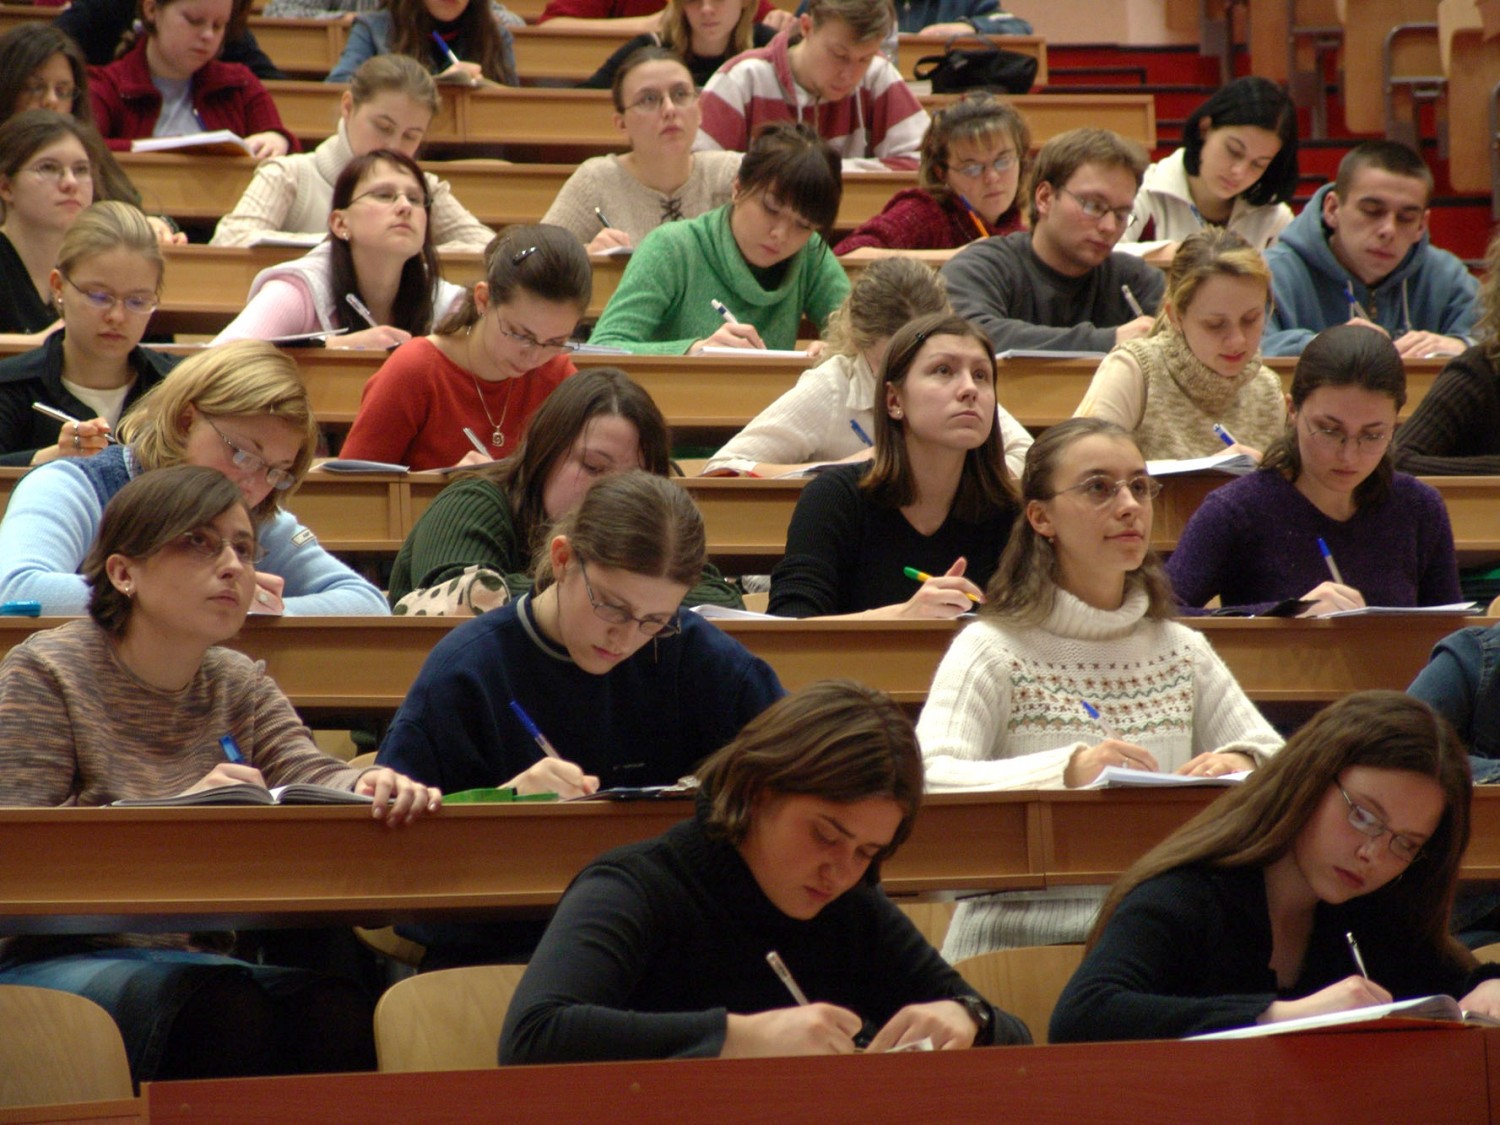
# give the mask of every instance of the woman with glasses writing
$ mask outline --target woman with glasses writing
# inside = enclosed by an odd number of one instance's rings
[[[1359,325],[1341,325],[1322,332],[1305,348],[1293,375],[1287,430],[1265,453],[1259,471],[1211,492],[1189,521],[1166,567],[1179,602],[1198,607],[1217,595],[1225,608],[1260,613],[1289,598],[1313,602],[1302,615],[1316,615],[1363,606],[1418,606],[1454,603],[1461,598],[1451,526],[1441,496],[1429,485],[1393,469],[1389,447],[1406,394],[1405,372],[1399,354],[1383,331]]]
[[[106,502],[131,479],[156,469],[187,463],[216,469],[236,483],[256,520],[258,542],[267,551],[256,572],[255,612],[332,615],[388,614],[382,593],[320,547],[314,535],[279,505],[282,496],[307,473],[316,447],[317,433],[307,393],[294,361],[262,341],[239,341],[203,351],[179,363],[122,421],[118,442],[89,458],[64,457],[39,467],[17,484],[0,525],[0,601],[38,601],[45,615],[78,615],[86,610],[89,588],[79,569],[96,535]]]
[[[742,157],[739,153],[693,153],[692,147],[700,122],[698,92],[692,75],[679,57],[663,47],[646,46],[632,52],[615,73],[612,86],[615,126],[629,138],[631,152],[590,158],[569,177],[542,221],[568,228],[593,254],[619,247],[633,247],[659,226],[671,221],[695,218],[729,202]]]
[[[406,154],[380,148],[350,160],[335,183],[328,223],[329,237],[302,258],[265,269],[252,282],[247,307],[217,336],[215,343],[246,338],[274,340],[318,331],[347,333],[329,338],[330,347],[389,349],[429,330],[434,320],[464,296],[461,287],[442,281],[429,227],[429,199],[420,169]]]
[[[145,215],[127,203],[103,202],[87,207],[65,234],[48,286],[64,330],[52,333],[39,348],[0,361],[0,465],[38,464],[61,457],[87,457],[104,449],[122,414],[179,362],[176,357],[139,346],[159,299],[163,266],[159,243]],[[74,418],[63,422],[32,409],[35,402]]]
[[[1449,724],[1421,702],[1396,692],[1363,692],[1332,704],[1296,733],[1275,760],[1135,863],[1112,889],[1089,941],[1089,952],[1053,1011],[1050,1041],[1171,1038],[1335,1012],[1406,998],[1448,993],[1466,1010],[1500,1017],[1500,966],[1480,965],[1447,934],[1460,861],[1469,838],[1471,788],[1464,746]]]
[[[1150,549],[1153,498],[1160,489],[1128,434],[1114,423],[1077,417],[1046,430],[1029,449],[1021,487],[1023,507],[975,623],[960,633],[940,664],[918,725],[930,790],[1074,788],[1092,783],[1106,766],[1212,777],[1253,768],[1275,753],[1281,742],[1201,634],[1171,620],[1174,605],[1161,566]],[[1024,901],[1004,894],[964,900],[944,944],[950,961],[1004,947],[1082,941],[1107,888],[1080,885],[1027,893]]]
[[[402,345],[366,383],[358,412],[342,450],[342,457],[400,463],[418,471],[500,459],[514,451],[534,412],[558,384],[576,371],[568,355],[576,347],[571,338],[592,294],[589,260],[577,240],[561,228],[544,225],[511,226],[487,247],[485,276],[433,332]]]

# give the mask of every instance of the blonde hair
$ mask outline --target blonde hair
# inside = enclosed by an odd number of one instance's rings
[[[908,322],[922,315],[950,311],[944,280],[937,272],[918,260],[900,256],[879,259],[861,273],[846,299],[830,317],[824,333],[830,353],[853,356],[888,339]]]
[[[155,266],[157,275],[156,290],[161,290],[164,262],[159,242],[146,217],[137,207],[119,201],[103,201],[92,204],[80,213],[63,238],[56,263],[57,269],[65,275],[69,275],[86,260],[116,249],[125,249],[138,255]]]
[[[1270,299],[1271,275],[1262,256],[1240,235],[1225,228],[1211,225],[1199,230],[1182,241],[1169,269],[1162,311],[1153,327],[1153,334],[1162,331],[1168,323],[1165,310],[1169,305],[1180,317],[1192,303],[1203,284],[1215,277],[1244,278],[1259,281]]]
[[[351,78],[349,88],[353,105],[358,107],[382,92],[396,91],[429,109],[434,116],[441,109],[441,100],[433,76],[416,60],[403,54],[382,54],[371,57],[358,67]]]
[[[690,54],[692,46],[692,29],[686,18],[684,0],[668,0],[661,19],[659,38],[661,46],[671,51],[681,59]],[[753,46],[752,30],[755,23],[755,14],[758,6],[755,0],[743,0],[740,15],[730,36],[726,53],[732,56],[747,50]]]
[[[144,471],[186,463],[188,407],[210,417],[263,416],[282,420],[301,433],[302,443],[290,471],[298,483],[310,468],[318,440],[316,421],[295,361],[262,340],[241,340],[215,346],[185,360],[142,397],[121,421],[119,437],[131,446],[136,460]],[[281,492],[273,488],[252,512],[258,523],[275,515]]]
[[[820,28],[830,20],[840,20],[849,26],[856,42],[863,43],[873,39],[884,39],[898,22],[892,0],[810,0],[806,9],[814,28]]]

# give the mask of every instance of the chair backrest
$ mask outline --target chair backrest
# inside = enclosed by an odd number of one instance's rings
[[[0,985],[0,1090],[0,1106],[23,1106],[125,1099],[135,1096],[126,1053],[119,1029],[107,1011],[89,999],[61,990],[17,985]]]
[[[1480,963],[1493,963],[1500,962],[1500,943],[1492,943],[1472,949],[1473,954]]]
[[[990,1002],[1022,1019],[1030,1029],[1036,1043],[1045,1044],[1051,1015],[1061,991],[1081,962],[1084,947],[1080,944],[1014,948],[995,951],[960,961],[954,966],[965,980]]]
[[[399,982],[386,991],[375,1008],[374,1027],[379,1070],[385,1072],[473,1069],[496,1067],[500,1033],[512,996],[525,970],[525,965],[491,965],[432,971]]]

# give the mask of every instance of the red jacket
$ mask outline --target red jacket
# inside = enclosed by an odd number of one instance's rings
[[[146,57],[146,40],[143,36],[129,53],[103,67],[89,67],[90,96],[95,123],[110,149],[127,152],[133,139],[150,137],[161,110],[162,96],[153,83]],[[192,102],[206,130],[228,129],[242,137],[273,130],[286,136],[293,152],[301,150],[296,138],[285,128],[272,98],[260,80],[244,65],[216,60],[206,63],[192,77]]]
[[[895,194],[880,213],[865,222],[836,245],[834,253],[841,256],[861,247],[881,247],[891,249],[958,249],[983,235],[972,216],[950,195],[946,202],[941,202],[920,188],[908,188]],[[988,233],[996,235],[1023,229],[1019,208],[1014,204]]]

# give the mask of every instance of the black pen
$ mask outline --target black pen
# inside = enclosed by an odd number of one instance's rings
[[[610,229],[612,225],[600,208],[596,206],[592,209],[604,229]]]

